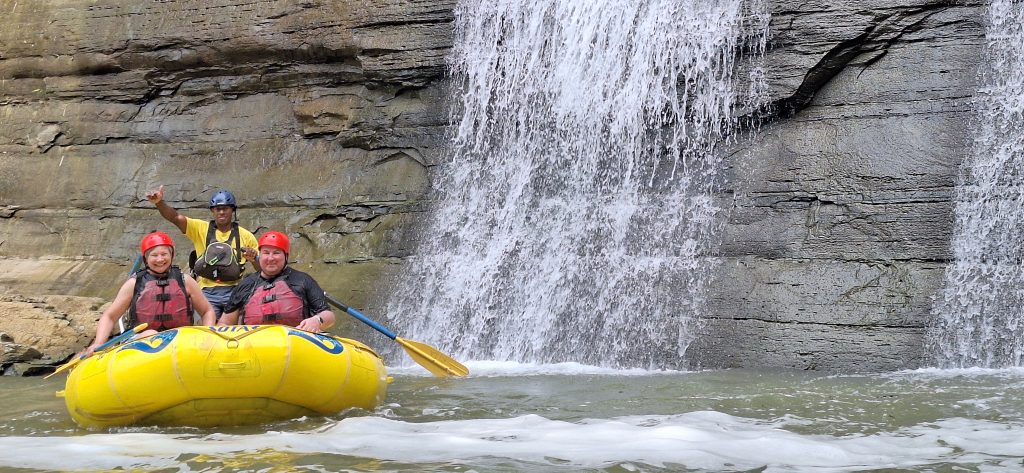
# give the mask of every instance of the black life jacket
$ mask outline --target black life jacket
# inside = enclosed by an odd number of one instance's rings
[[[287,284],[286,275],[268,282],[264,281],[256,285],[254,291],[243,308],[241,323],[247,325],[277,324],[295,327],[305,318],[306,310],[304,300]]]
[[[130,327],[144,322],[149,324],[149,328],[159,331],[193,324],[192,306],[186,288],[182,273],[177,266],[171,266],[167,273],[159,276],[151,274],[146,268],[135,273],[135,287],[129,314]]]
[[[240,280],[244,268],[241,264],[240,232],[237,222],[232,222],[232,229],[227,241],[223,242],[216,240],[216,221],[210,221],[206,238],[204,242],[207,246],[202,256],[196,257],[194,250],[190,256],[190,267],[195,275],[219,282],[231,282]],[[234,249],[229,243],[234,239]]]

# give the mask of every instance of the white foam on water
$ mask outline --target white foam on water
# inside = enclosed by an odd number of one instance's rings
[[[446,464],[485,465],[496,459],[550,467],[600,468],[618,464],[647,465],[708,470],[737,470],[763,468],[765,472],[844,472],[884,468],[911,468],[947,463],[972,466],[984,471],[1018,471],[1024,454],[1024,442],[1019,441],[1020,426],[985,420],[954,418],[872,435],[834,436],[801,434],[782,429],[787,425],[806,422],[797,418],[768,422],[736,417],[711,410],[674,415],[635,416],[567,422],[531,415],[512,418],[411,423],[375,417],[347,418],[328,428],[303,432],[272,432],[256,435],[172,435],[141,433],[97,434],[72,437],[0,437],[0,466],[70,471],[124,468],[153,469],[180,466],[181,454],[201,454],[206,462],[224,462],[271,450],[291,454],[327,454],[412,464],[441,462]]]
[[[1015,378],[1024,379],[1024,367],[989,368],[977,367],[955,368],[942,368],[929,367],[923,368],[885,373],[876,375],[881,377],[902,378],[914,377],[928,379],[971,378],[989,377],[1006,378]]]
[[[542,363],[524,363],[512,361],[486,360],[474,360],[463,363],[470,371],[470,377],[530,376],[535,375],[597,375],[620,376],[646,376],[664,374],[679,374],[687,372],[674,370],[653,370],[636,368],[628,369],[619,369],[588,365],[572,362],[546,364]],[[396,367],[389,367],[389,374],[408,376],[432,376],[428,371],[417,365],[405,365]]]

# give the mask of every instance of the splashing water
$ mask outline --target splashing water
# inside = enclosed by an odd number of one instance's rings
[[[386,311],[406,332],[439,344],[463,358],[548,362],[572,361],[605,366],[679,367],[705,296],[718,210],[712,196],[721,160],[714,147],[736,127],[736,110],[753,107],[763,87],[756,69],[740,78],[734,58],[745,50],[763,55],[768,21],[761,7],[734,0],[652,0],[640,1],[510,0],[498,2],[462,2],[456,9],[456,38],[450,62],[455,87],[451,161],[437,176],[433,221]]]
[[[1024,227],[1024,129],[1020,125],[1024,116],[1024,4],[1010,0],[994,0],[990,5],[987,38],[988,69],[983,74],[984,87],[979,92],[979,128],[971,158],[966,162],[955,199],[956,226],[952,246],[954,260],[947,269],[944,289],[934,308],[935,320],[930,330],[926,348],[940,367],[993,367],[1020,366],[1024,357],[1024,274],[1024,237],[1021,232]]]

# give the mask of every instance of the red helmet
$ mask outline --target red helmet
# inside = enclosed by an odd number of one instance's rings
[[[275,231],[269,231],[260,237],[258,241],[258,247],[269,246],[279,248],[286,254],[290,254],[290,243],[288,237],[283,233]]]
[[[140,250],[143,255],[145,255],[147,251],[157,246],[170,246],[172,250],[172,254],[173,256],[174,243],[170,236],[165,233],[157,231],[150,233],[143,237],[140,243]]]

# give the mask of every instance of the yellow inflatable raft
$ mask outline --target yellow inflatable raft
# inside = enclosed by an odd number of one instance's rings
[[[368,347],[356,341],[301,331],[287,326],[268,325],[264,326],[182,327],[130,342],[81,361],[70,373],[64,390],[56,394],[63,396],[70,415],[82,427],[102,427],[132,425],[165,425],[216,426],[250,424],[313,415],[330,415],[352,407],[373,409],[383,402],[389,380],[381,358]]]

